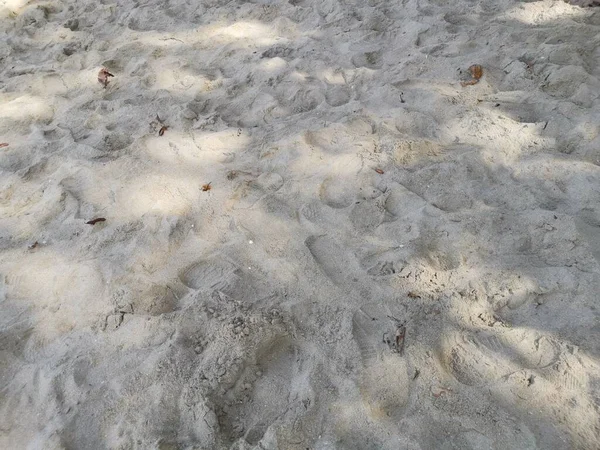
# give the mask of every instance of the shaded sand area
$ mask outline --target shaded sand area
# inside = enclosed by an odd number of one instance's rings
[[[584,8],[559,1],[324,0],[0,1],[0,143],[0,202],[0,447],[7,449],[412,449],[600,449],[600,8]],[[96,78],[102,66],[115,75],[105,89]],[[469,66],[481,65],[484,76],[469,85]]]

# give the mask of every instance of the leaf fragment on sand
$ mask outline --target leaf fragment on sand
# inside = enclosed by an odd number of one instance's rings
[[[469,67],[469,70],[472,76],[475,80],[479,80],[482,77],[483,73],[483,69],[481,65],[473,65]]]
[[[113,77],[115,76],[106,69],[107,68],[103,68],[99,71],[98,76],[98,82],[103,85],[104,89],[108,86],[109,82],[109,77]]]
[[[106,219],[104,218],[96,218],[91,220],[87,222],[86,223],[86,224],[91,225],[95,225],[97,223],[106,221]]]
[[[477,84],[483,75],[483,69],[481,65],[475,64],[476,65],[471,65],[468,69],[468,70],[471,75],[472,79],[470,80],[465,81],[461,82],[461,86],[465,87],[466,86]]]

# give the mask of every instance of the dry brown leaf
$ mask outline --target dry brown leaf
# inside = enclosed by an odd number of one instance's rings
[[[469,70],[472,76],[475,80],[479,80],[482,77],[483,73],[483,69],[481,65],[473,65],[469,67]]]
[[[472,79],[470,80],[461,82],[461,86],[465,87],[466,86],[473,85],[477,84],[483,75],[483,69],[481,65],[472,65],[468,68],[470,75],[471,73]]]
[[[211,186],[211,182],[208,183],[203,185],[201,189],[204,192],[210,191],[212,187]]]
[[[107,220],[104,218],[96,218],[91,220],[87,222],[85,224],[94,225],[99,222],[103,222]]]
[[[159,136],[163,136],[165,131],[168,129],[168,126],[162,126],[160,130],[159,131]]]
[[[107,68],[103,68],[99,71],[98,76],[98,82],[102,84],[105,89],[109,83],[109,77],[113,77],[115,76],[106,69]]]
[[[0,143],[0,148],[6,147],[10,145],[7,143]]]
[[[379,174],[384,174],[384,171],[382,169],[378,168],[376,168],[375,171],[376,172]]]

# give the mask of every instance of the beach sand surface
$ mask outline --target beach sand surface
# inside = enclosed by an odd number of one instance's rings
[[[0,144],[0,196],[0,447],[6,449],[209,449],[262,450],[600,449],[600,9],[587,2],[491,0],[231,0],[0,0]],[[97,79],[102,67],[114,75],[104,87]]]

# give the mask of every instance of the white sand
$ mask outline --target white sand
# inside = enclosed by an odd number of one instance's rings
[[[471,0],[280,0],[50,1],[0,0],[0,142],[10,144],[0,149],[0,448],[9,449],[600,449],[600,8],[582,8],[557,1]],[[472,63],[483,66],[484,76],[475,86],[461,86]],[[115,75],[105,90],[96,79],[102,66]],[[158,135],[157,113],[170,128]],[[90,226],[85,222],[100,216],[107,220]]]

